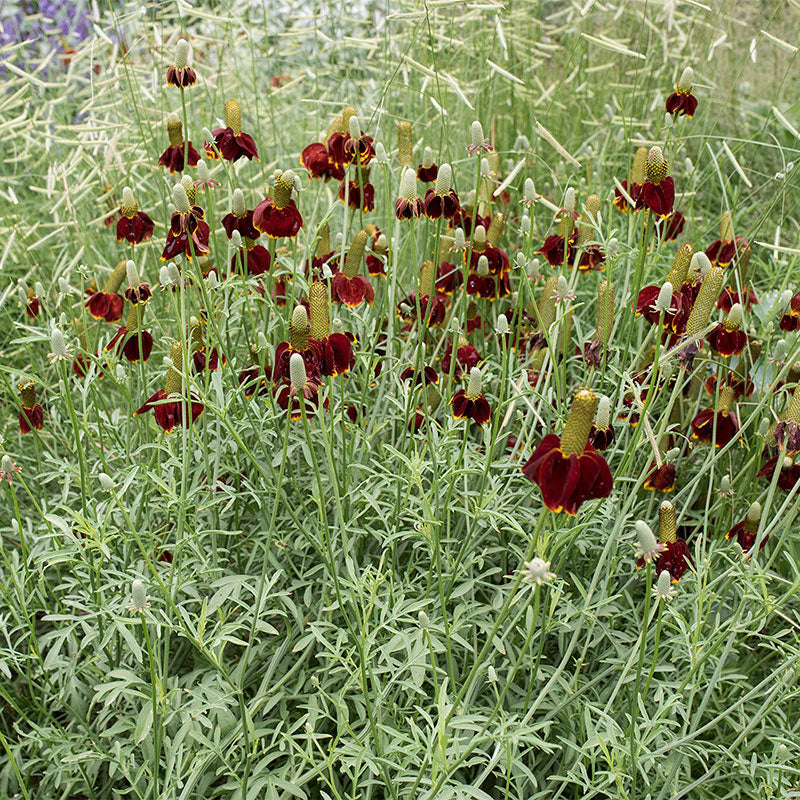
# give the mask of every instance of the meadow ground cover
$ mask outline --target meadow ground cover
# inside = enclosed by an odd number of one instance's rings
[[[259,3],[233,0],[204,4],[8,3],[1,9],[0,379],[0,798],[424,798],[779,798],[800,792],[798,619],[800,579],[800,249],[798,217],[798,3],[600,2]]]

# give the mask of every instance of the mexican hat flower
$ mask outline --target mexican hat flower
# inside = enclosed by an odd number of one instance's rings
[[[726,358],[735,355],[740,355],[747,344],[747,335],[741,328],[743,309],[739,303],[734,303],[724,321],[717,324],[714,329],[706,335],[706,339],[712,351]]]
[[[452,187],[452,167],[448,164],[442,164],[438,170],[434,187],[428,189],[423,200],[423,214],[430,219],[439,219],[443,217],[451,221],[460,208],[460,202],[458,196]]]
[[[251,135],[243,132],[241,122],[241,108],[238,102],[234,100],[228,100],[225,105],[225,127],[212,130],[213,143],[208,142],[204,143],[204,149],[207,157],[215,159],[220,155],[225,160],[234,162],[241,158],[254,159],[258,161],[258,153],[256,145]]]
[[[489,419],[491,415],[491,408],[482,391],[482,375],[480,369],[473,367],[470,372],[469,382],[466,389],[460,389],[453,397],[451,401],[454,417],[458,419],[468,419],[480,426],[484,425]]]
[[[30,380],[19,384],[20,400],[20,408],[18,416],[19,429],[22,434],[28,434],[32,429],[39,430],[43,429],[44,417],[43,407],[37,402],[36,388],[33,381]]]
[[[692,558],[685,540],[677,536],[676,512],[674,506],[668,501],[663,501],[659,508],[659,541],[666,547],[656,561],[656,572],[660,573],[665,570],[669,571],[672,583],[677,583],[692,564]]]
[[[658,145],[652,147],[648,153],[645,166],[645,182],[642,187],[642,199],[645,205],[651,212],[659,217],[665,218],[671,215],[673,211],[675,195],[674,182],[672,177],[668,176],[668,163]]]
[[[588,441],[597,402],[596,394],[585,388],[578,391],[574,399],[567,423],[561,436],[551,433],[546,435],[522,469],[524,475],[539,486],[545,506],[555,512],[564,511],[573,516],[584,502],[609,496],[613,486],[613,479],[607,463]]]
[[[107,280],[102,291],[87,290],[89,297],[84,306],[95,320],[103,319],[107,322],[115,322],[121,319],[124,305],[124,298],[118,291],[126,274],[127,259],[117,264]]]
[[[640,147],[635,151],[629,180],[622,180],[621,185],[624,193],[616,187],[614,191],[614,205],[620,211],[625,212],[632,211],[636,212],[642,210],[644,206],[641,194],[643,185],[645,181],[645,168],[648,151],[646,147]]]
[[[175,62],[167,69],[166,78],[166,84],[183,89],[196,83],[197,77],[195,71],[188,65],[189,49],[189,43],[181,37],[176,44],[176,53]]]
[[[422,203],[418,197],[416,184],[417,180],[415,171],[407,167],[403,173],[401,182],[400,195],[395,204],[395,213],[398,220],[407,220],[419,217],[422,211]]]
[[[151,239],[154,229],[154,222],[149,216],[140,210],[130,187],[123,187],[122,204],[119,209],[120,217],[117,223],[116,230],[117,242],[125,240],[134,246]]]
[[[374,300],[374,290],[366,277],[360,274],[361,267],[368,238],[367,230],[360,230],[354,236],[344,262],[343,268],[333,276],[331,283],[331,294],[334,301],[355,308],[365,301],[371,306]]]
[[[733,440],[739,438],[739,424],[736,414],[731,409],[735,399],[735,392],[730,386],[726,386],[720,390],[716,409],[706,409],[699,412],[693,419],[691,423],[693,438],[706,445],[714,444],[717,448],[721,448]]]
[[[324,283],[316,280],[309,289],[309,296],[310,342],[318,347],[318,365],[321,375],[334,377],[348,372],[355,365],[355,358],[352,350],[351,341],[345,333],[335,332],[330,332],[330,325],[328,291]]]
[[[751,551],[756,543],[758,536],[758,532],[762,514],[761,503],[755,502],[750,506],[744,519],[733,525],[726,535],[726,539],[731,540],[735,538],[743,552],[742,556],[752,555]],[[768,534],[761,539],[759,550],[763,549],[769,538]]]
[[[185,141],[183,136],[182,123],[177,114],[171,113],[167,119],[167,126],[169,145],[159,158],[158,165],[167,167],[170,173],[182,172],[185,166],[195,167],[200,159],[200,155],[194,148],[191,141]]]
[[[282,237],[295,238],[303,224],[302,217],[291,195],[295,185],[295,174],[293,170],[287,170],[282,172],[278,171],[273,175],[275,184],[273,195],[265,199],[255,207],[253,218],[253,224],[256,229],[272,238],[278,238]]]
[[[150,355],[153,345],[153,338],[150,332],[143,328],[143,320],[146,303],[132,304],[130,306],[126,324],[119,327],[116,333],[105,347],[106,352],[116,350],[118,354],[124,356],[130,363],[135,363],[141,360],[146,362]]]
[[[165,432],[170,433],[176,425],[188,427],[200,417],[205,407],[194,395],[186,396],[184,392],[183,369],[183,343],[176,342],[171,346],[170,357],[170,363],[164,389],[159,390],[146,400],[144,404],[134,412],[134,416],[140,415],[151,410],[157,423]]]
[[[675,86],[675,91],[667,98],[666,105],[666,112],[675,116],[684,115],[691,119],[697,108],[698,102],[692,91],[693,87],[694,73],[692,67],[686,67],[683,71],[680,79]]]

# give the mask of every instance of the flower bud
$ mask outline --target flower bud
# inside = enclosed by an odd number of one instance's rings
[[[523,214],[520,221],[520,228],[523,234],[528,235],[531,230],[531,219],[527,214]]]
[[[726,328],[731,330],[738,329],[741,327],[743,319],[743,306],[739,303],[733,303],[728,313],[725,324]]]
[[[674,258],[667,280],[672,286],[673,290],[681,287],[686,280],[689,269],[692,263],[694,251],[691,244],[685,242],[678,250]]]
[[[181,37],[176,44],[175,66],[179,69],[184,69],[188,66],[189,60],[189,42]]]
[[[668,501],[663,501],[659,507],[659,540],[664,544],[674,543],[677,539],[677,533],[676,514],[675,509],[672,503]]]
[[[308,315],[304,306],[298,305],[294,310],[290,322],[290,331],[289,340],[290,346],[293,351],[300,352],[305,351],[308,346],[308,339],[310,331],[310,325]]]
[[[685,67],[677,84],[677,88],[683,92],[687,92],[691,90],[693,86],[694,76],[694,72],[692,67],[689,66]]]
[[[580,456],[584,451],[587,443],[597,404],[597,398],[594,392],[584,387],[576,393],[569,415],[568,419],[561,437],[561,450],[566,457],[572,454]]]
[[[166,265],[160,268],[159,273],[159,285],[166,288],[172,284],[170,273]]]
[[[660,290],[657,298],[654,304],[654,308],[657,313],[666,313],[670,310],[673,294],[673,286],[669,281],[665,281]]]
[[[422,162],[422,166],[427,168],[432,166],[434,158],[433,153],[430,147],[426,146],[423,152]]]
[[[416,173],[412,168],[407,167],[402,175],[400,193],[401,197],[409,200],[413,200],[417,199],[417,184]]]
[[[485,140],[482,125],[479,121],[476,120],[472,122],[471,129],[471,145],[476,148],[482,147]]]
[[[382,142],[375,142],[375,162],[379,164],[388,164],[388,157],[386,152],[385,147]]]
[[[207,163],[206,161],[201,159],[197,165],[197,177],[198,181],[202,184],[207,184],[211,178]]]
[[[51,358],[54,360],[63,359],[67,358],[70,354],[67,348],[63,333],[58,327],[53,327],[50,334],[51,350]]]
[[[596,323],[595,339],[605,345],[609,342],[614,322],[615,305],[614,298],[614,289],[613,285],[607,281],[602,281],[598,286],[597,310]]]
[[[240,218],[246,216],[246,207],[244,195],[240,188],[236,188],[233,193],[232,204],[233,215]]]
[[[485,255],[481,255],[478,260],[476,272],[480,277],[484,278],[489,275],[489,263],[487,258]]]
[[[638,543],[639,551],[643,553],[652,553],[658,551],[658,544],[655,535],[650,527],[646,522],[640,520],[635,522],[635,531]]]
[[[348,124],[348,129],[350,137],[355,140],[359,139],[361,135],[361,129],[359,120],[358,115],[354,114],[349,117]]]
[[[563,207],[566,211],[575,211],[575,190],[573,187],[569,187],[566,191],[564,196]]]
[[[413,163],[413,136],[411,123],[407,121],[399,121],[397,127],[398,155],[398,160],[400,164],[410,167]]]
[[[129,286],[138,287],[141,283],[137,267],[132,260],[128,260],[125,266],[127,279]]]
[[[611,406],[610,399],[604,395],[599,397],[595,419],[595,424],[598,429],[605,429],[609,427],[610,421]]]
[[[658,185],[667,176],[668,164],[660,147],[656,145],[651,147],[648,153],[645,165],[645,175],[647,180],[654,184]]]
[[[107,491],[112,491],[115,487],[115,483],[111,477],[104,472],[100,472],[98,476],[99,482],[102,488]]]
[[[487,670],[487,677],[488,681],[492,683],[497,683],[498,677],[494,667],[490,664]]]
[[[671,128],[674,122],[673,117],[669,112],[665,112],[664,117],[664,128]]]
[[[301,354],[295,351],[290,358],[290,379],[292,386],[297,393],[302,393],[307,381],[306,365]]]
[[[452,187],[452,169],[449,163],[443,163],[438,169],[435,185],[435,194],[442,196],[447,195],[450,191]]]
[[[641,147],[636,150],[633,160],[631,172],[631,182],[640,185],[644,183],[645,179],[646,166],[648,151],[646,147]]]
[[[424,610],[420,610],[418,614],[418,619],[419,625],[422,630],[428,630],[430,626],[430,622],[428,616]]]
[[[121,363],[118,363],[115,368],[115,374],[116,380],[120,383],[124,383],[127,377],[125,369]]]
[[[169,274],[172,284],[177,285],[181,284],[181,274],[178,268],[174,263],[169,263],[168,268]]]
[[[570,295],[569,284],[565,276],[559,275],[557,279],[557,286],[556,293],[560,301],[564,302],[570,299]]]
[[[690,337],[696,336],[703,330],[707,324],[711,313],[715,306],[719,297],[725,272],[723,267],[712,267],[705,276],[686,324],[685,336]]]
[[[344,266],[342,271],[345,276],[352,279],[359,274],[361,267],[368,238],[368,233],[364,230],[359,230],[353,237],[346,257]],[[407,173],[414,170],[407,170]]]
[[[132,581],[131,586],[131,602],[128,607],[129,610],[140,613],[146,610],[150,606],[146,592],[146,587],[143,581],[137,579]]]
[[[496,330],[497,334],[501,336],[505,335],[509,333],[509,328],[508,321],[506,315],[501,313],[498,316],[496,324]]]
[[[525,179],[523,190],[523,202],[530,204],[536,201],[537,197],[533,179],[529,177]]]
[[[483,157],[480,161],[480,174],[482,178],[489,178],[491,175],[491,170],[488,158]]]
[[[474,367],[470,369],[470,374],[466,396],[471,399],[478,397],[481,393],[482,374],[480,368]]]
[[[188,214],[191,209],[191,207],[187,193],[184,187],[181,183],[178,183],[173,186],[173,201],[177,211],[181,214]]]
[[[621,250],[619,242],[616,237],[612,237],[608,242],[606,248],[606,253],[608,258],[614,258],[620,255]]]
[[[671,585],[671,574],[668,569],[664,569],[659,573],[656,585],[654,588],[653,594],[659,599],[669,600],[673,597],[674,591]]]
[[[690,264],[690,272],[694,275],[705,276],[711,268],[711,263],[707,255],[702,251],[697,251],[692,257]]]
[[[454,243],[452,249],[457,250],[464,249],[466,246],[465,234],[463,229],[459,227],[460,228],[456,228],[454,236]]]

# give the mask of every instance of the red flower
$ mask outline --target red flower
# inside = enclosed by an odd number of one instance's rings
[[[399,379],[403,382],[411,381],[409,388],[423,384],[426,386],[431,385],[438,385],[439,381],[439,375],[433,367],[423,364],[422,370],[418,371],[415,365],[408,366],[402,372]]]
[[[373,212],[375,207],[374,200],[374,188],[372,184],[368,182],[363,182],[363,187],[359,182],[351,180],[349,184],[347,199],[349,207],[356,210],[360,209],[365,213]],[[345,201],[345,184],[342,182],[338,194],[339,199],[343,204]]]
[[[463,284],[463,270],[447,261],[442,261],[438,267],[435,284],[435,288],[438,293],[446,295],[452,295],[457,287]]]
[[[176,63],[171,65],[168,69],[166,75],[166,83],[182,89],[195,84],[197,77],[195,71],[187,64],[189,47],[188,42],[184,39],[179,39],[177,43]]]
[[[777,481],[777,486],[787,493],[791,491],[800,480],[800,451],[790,451],[781,453],[765,462],[761,469],[757,474],[757,478],[766,476],[771,480],[776,469],[779,468],[779,475]]]
[[[615,441],[615,432],[610,423],[606,426],[600,429],[593,421],[589,436],[589,443],[598,451],[604,451],[610,447]]]
[[[290,379],[284,379],[275,388],[276,400],[282,409],[287,410],[291,407],[290,413],[292,420],[301,419],[302,411],[298,391]],[[315,415],[318,405],[318,394],[321,381],[314,375],[308,375],[302,391],[306,416],[311,417]],[[326,396],[323,406],[326,410],[329,406],[329,400]]]
[[[200,206],[194,205],[184,212],[176,210],[172,215],[165,245],[161,255],[161,261],[170,260],[182,254],[190,261],[195,255],[200,256],[206,255],[210,250],[208,245],[210,230],[208,225],[204,220],[204,211]]]
[[[650,465],[652,470],[645,479],[643,484],[643,488],[648,491],[658,491],[667,493],[673,491],[676,477],[676,469],[674,464],[665,461],[659,468],[654,460]]]
[[[736,416],[728,411],[716,411],[712,409],[705,409],[697,414],[691,422],[691,426],[694,438],[707,445],[714,443],[717,448],[723,447],[738,437],[739,425]]]
[[[445,193],[441,194],[437,192],[435,188],[429,188],[426,193],[422,205],[422,210],[425,216],[435,220],[443,217],[451,221],[459,211],[460,203],[458,196],[454,190],[450,189]]]
[[[456,361],[454,372],[454,377],[460,377],[462,373],[461,367],[467,370],[470,370],[478,365],[483,359],[475,347],[464,338],[460,338],[456,354]],[[441,370],[443,374],[449,374],[451,365],[452,345],[449,345],[442,356],[441,363]]]
[[[644,203],[641,196],[642,188],[642,184],[622,180],[621,185],[625,191],[634,202],[633,208],[620,190],[615,187],[614,192],[614,204],[617,209],[622,212],[628,212],[629,210],[638,211],[644,207]]]
[[[475,367],[471,371],[467,390],[461,389],[455,394],[451,401],[454,417],[458,419],[470,419],[481,427],[491,418],[491,408],[481,390],[481,371]]]
[[[727,286],[720,295],[716,308],[725,312],[729,312],[732,306],[737,303],[742,303],[738,292],[732,286]],[[742,294],[746,299],[744,304],[748,312],[753,305],[758,304],[758,299],[753,290],[746,286],[743,289]]]
[[[406,220],[418,218],[422,211],[422,204],[419,198],[413,197],[414,198],[401,197],[396,201],[395,210],[396,217],[400,220]]]
[[[588,441],[589,434],[597,400],[593,392],[584,388],[577,393],[562,438],[553,433],[546,435],[522,470],[524,475],[539,486],[545,506],[555,512],[564,511],[569,514],[575,514],[582,503],[589,500],[608,497],[613,487],[613,478],[606,462]]]
[[[706,339],[711,349],[715,352],[724,357],[728,357],[741,354],[747,343],[747,335],[740,327],[732,328],[727,321],[726,322],[718,323],[712,331],[707,334]]]
[[[85,307],[93,318],[98,320],[103,319],[108,322],[115,322],[121,319],[124,303],[124,298],[119,294],[115,292],[104,291],[94,291],[88,288],[86,291],[90,296],[85,305]]]
[[[312,339],[319,347],[319,370],[322,375],[334,377],[348,372],[355,365],[355,357],[352,350],[350,339],[343,333],[334,332],[321,339]]]
[[[651,212],[663,218],[669,217],[673,212],[673,207],[675,194],[674,189],[674,180],[670,177],[665,177],[657,183],[647,180],[643,186],[642,191],[642,198],[645,205]]]
[[[738,253],[740,256],[749,246],[749,241],[739,236],[734,239],[717,239],[706,249],[705,253],[711,262],[712,266],[719,266],[726,267],[734,261]]]
[[[27,292],[27,302],[25,309],[27,316],[32,319],[35,319],[38,315],[40,311],[40,302],[33,289],[29,289]]]
[[[128,327],[124,325],[119,327],[118,331],[104,349],[109,352],[115,349],[131,363],[135,363],[141,360],[146,362],[151,354],[153,343],[153,337],[148,331],[136,329],[129,331]]]
[[[226,127],[212,130],[216,148],[209,143],[204,143],[204,147],[207,157],[217,159],[217,150],[224,160],[233,162],[243,157],[249,160],[255,159],[259,161],[257,148],[252,136],[241,131],[241,109],[238,102],[234,100],[228,100],[225,105]]]
[[[269,252],[264,246],[252,244],[252,240],[246,240],[246,246],[233,256],[231,260],[231,268],[232,272],[236,272],[241,267],[243,255],[245,258],[246,268],[249,275],[259,275],[268,271],[270,267],[270,257]]]
[[[247,238],[254,240],[259,239],[260,233],[253,225],[253,217],[254,211],[246,209],[244,214],[238,215],[233,213],[229,213],[222,218],[221,223],[229,239],[231,239],[234,231],[238,231],[243,238]]]
[[[204,411],[204,405],[193,398],[187,403],[181,398],[169,393],[164,389],[159,389],[155,394],[151,395],[139,409],[133,413],[136,416],[152,410],[157,423],[165,432],[170,433],[177,424],[187,427],[198,419]],[[185,405],[190,413],[184,416]]]
[[[18,419],[19,426],[21,434],[28,434],[32,429],[41,430],[43,427],[43,408],[36,400],[36,391],[33,381],[19,384],[21,403]]]
[[[443,296],[436,293],[432,296],[424,295],[419,299],[419,308],[420,314],[427,327],[438,327],[444,322],[447,312],[446,304]],[[417,293],[413,292],[397,304],[398,316],[405,322],[411,324],[417,320]]]
[[[159,158],[158,165],[168,167],[170,174],[184,171],[184,163],[190,167],[195,167],[200,159],[200,155],[194,148],[190,140],[188,143],[188,155],[185,159],[184,150],[184,144],[182,141],[178,144],[168,146]]]
[[[201,348],[193,351],[192,356],[192,361],[195,373],[200,373],[206,369],[213,371],[218,369],[221,361],[222,366],[226,366],[227,360],[224,354],[220,356],[216,347],[212,348],[211,352],[207,353],[206,347],[202,346]]]
[[[665,218],[673,213],[675,194],[673,179],[667,175],[668,165],[659,146],[653,146],[647,156],[645,168],[646,179],[642,187],[642,199],[646,207],[653,213],[660,217]]]
[[[138,206],[134,205],[124,205],[119,208],[120,216],[116,228],[116,237],[118,242],[124,239],[134,246],[150,239],[154,230],[154,221],[146,214],[138,210]]]
[[[751,505],[745,518],[733,526],[726,535],[726,539],[730,540],[735,538],[743,551],[743,555],[747,555],[751,551],[755,544],[758,537],[758,532],[761,515],[761,507],[757,502]],[[758,551],[763,550],[769,538],[768,534],[762,538]]]
[[[795,331],[800,330],[800,292],[797,292],[791,299],[788,310],[783,314],[779,323],[780,329],[786,331]]]
[[[657,219],[654,226],[657,233],[660,238],[663,242],[674,240],[683,232],[686,220],[683,214],[678,211],[673,211],[669,217],[663,219],[661,218]]]
[[[418,166],[416,175],[418,180],[424,183],[432,183],[436,181],[438,173],[438,167],[434,162],[426,166],[423,163]]]
[[[290,323],[290,330],[289,341],[284,341],[278,344],[275,353],[275,362],[272,378],[274,383],[290,379],[290,365],[291,357],[295,352],[302,356],[307,374],[314,376],[319,376],[322,359],[322,347],[320,343],[309,336],[310,328],[306,308],[301,305],[294,309]]]
[[[273,197],[268,197],[256,206],[253,217],[253,224],[255,228],[270,237],[275,238],[283,237],[295,238],[303,224],[302,217],[291,195],[294,184],[294,174],[290,169],[276,176],[275,188]]]
[[[697,98],[693,96],[691,89],[686,90],[676,86],[675,91],[667,98],[666,105],[666,112],[673,115],[685,115],[691,119],[694,114],[698,104]]]
[[[168,372],[164,389],[159,390],[145,401],[143,405],[133,413],[136,416],[152,410],[156,421],[161,428],[168,433],[172,431],[176,424],[188,427],[199,418],[204,409],[204,405],[192,395],[187,398],[183,395],[183,380],[181,372],[183,365],[183,346],[181,342],[176,342],[172,345],[170,353],[171,365]]]
[[[687,544],[684,539],[678,538],[674,541],[664,543],[666,548],[659,556],[655,565],[655,570],[657,574],[664,570],[669,571],[673,583],[677,583],[688,569],[693,562]]]
[[[331,284],[332,299],[336,302],[355,308],[365,301],[371,306],[374,301],[374,290],[366,277],[359,275],[348,277],[342,272],[337,272],[333,277]]]
[[[339,181],[343,180],[345,175],[344,166],[333,164],[328,150],[325,144],[318,142],[314,142],[306,147],[302,152],[300,158],[301,165],[307,169],[311,178],[323,178],[326,182],[332,178]]]
[[[375,156],[373,137],[367,136],[362,130],[359,137],[354,139],[349,133],[344,135],[342,142],[342,147],[346,160],[341,163],[356,163],[363,167],[367,165]]]

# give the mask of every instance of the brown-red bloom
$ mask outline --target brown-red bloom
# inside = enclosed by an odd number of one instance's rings
[[[597,401],[595,394],[586,388],[576,394],[567,424],[561,437],[551,433],[546,435],[522,470],[524,475],[539,486],[545,506],[555,512],[564,511],[569,514],[575,514],[584,501],[609,497],[613,486],[613,479],[607,463],[588,441],[589,434]]]

